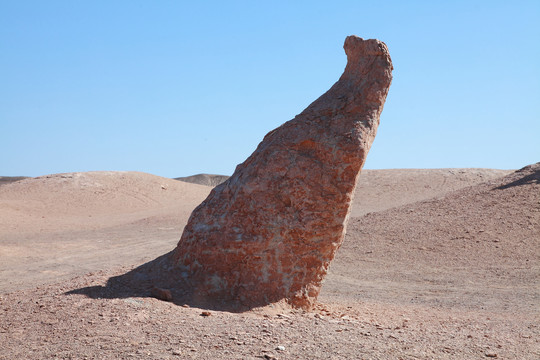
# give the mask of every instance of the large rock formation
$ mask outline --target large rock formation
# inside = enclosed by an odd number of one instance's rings
[[[256,150],[234,173],[227,181],[213,189],[207,199],[194,210],[172,257],[175,265],[181,269],[199,300],[225,301],[248,307],[263,305],[284,299],[297,307],[310,307],[319,294],[321,283],[333,258],[343,239],[350,206],[359,173],[375,136],[379,120],[392,78],[392,65],[387,46],[381,41],[348,36],[344,45],[348,61],[343,75],[329,90],[295,118],[267,134]]]

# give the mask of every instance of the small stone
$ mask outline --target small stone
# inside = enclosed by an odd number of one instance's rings
[[[178,356],[182,355],[182,354],[181,352],[177,350],[173,350],[172,353],[173,355]]]
[[[165,301],[172,301],[173,297],[171,291],[169,290],[156,287],[153,287],[151,291],[151,295],[155,298]]]
[[[497,353],[488,351],[488,352],[485,353],[486,358],[487,357],[494,358],[498,357],[498,354]]]
[[[211,312],[207,311],[202,311],[200,315],[204,317],[207,317],[211,316]]]
[[[281,345],[280,345],[276,347],[276,350],[281,351],[285,351],[285,347]]]

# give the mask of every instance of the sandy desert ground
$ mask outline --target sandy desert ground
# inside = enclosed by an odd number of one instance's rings
[[[0,359],[396,359],[540,359],[540,162],[515,172],[486,169],[366,170],[361,173],[345,241],[331,266],[316,308],[309,312],[290,309],[280,304],[240,313],[232,313],[196,307],[191,304],[165,302],[150,297],[148,289],[137,284],[137,268],[174,249],[190,213],[208,194],[211,187],[134,172],[99,172],[60,174],[0,183]]]

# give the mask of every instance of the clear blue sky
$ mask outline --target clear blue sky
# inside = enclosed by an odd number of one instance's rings
[[[540,161],[540,1],[226,1],[0,1],[0,176],[37,176],[51,173],[98,170],[137,170],[168,177],[184,176],[202,172],[232,174],[236,165],[249,156],[266,133],[296,115],[330,87],[340,76],[347,61],[341,45],[349,34],[386,41],[394,63],[394,79],[381,120],[381,126],[364,168],[418,168],[481,167],[511,169]]]

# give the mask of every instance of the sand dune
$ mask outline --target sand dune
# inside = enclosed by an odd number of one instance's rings
[[[511,170],[479,169],[472,168],[464,169],[401,169],[379,170],[363,170],[360,176],[355,195],[356,200],[353,204],[351,211],[351,216],[361,216],[369,212],[381,211],[398,206],[443,195],[451,191],[476,184],[511,173]],[[226,175],[202,174],[192,176],[175,178],[177,180],[214,187],[228,179]]]
[[[138,172],[90,172],[82,173],[57,174],[28,179],[0,186],[0,292],[61,279],[86,272],[148,260],[153,256],[170,250],[179,237],[183,227],[191,212],[209,193],[210,187],[187,183]]]
[[[186,219],[190,212],[210,191],[207,187],[181,182],[144,173],[134,172],[86,172],[49,175],[35,178],[29,178],[0,187],[0,224],[3,236],[7,232],[19,233],[52,232],[72,230],[76,231],[101,228],[124,224],[151,216],[176,216],[179,220]]]
[[[370,212],[376,212],[419,201],[442,196],[448,192],[477,184],[506,175],[512,172],[508,170],[482,169],[399,169],[377,170],[363,170],[359,178],[351,212],[352,217],[362,216]]]
[[[141,173],[103,172],[54,175],[23,180],[0,186],[0,334],[1,358],[218,358],[289,358],[338,359],[365,358],[444,359],[488,357],[530,359],[539,358],[540,248],[540,162],[516,172],[484,169],[370,170],[362,172],[345,241],[334,260],[320,297],[321,304],[312,312],[304,313],[276,307],[239,314],[212,311],[209,318],[200,317],[202,309],[182,307],[151,298],[129,294],[120,282],[115,289],[104,285],[111,275],[120,275],[173,249],[191,210],[205,198],[211,187]]]
[[[479,305],[500,311],[509,310],[540,315],[538,306],[540,283],[540,174],[540,162],[507,176],[449,193],[440,198],[422,201],[352,219],[349,225],[348,235],[333,264],[323,297],[336,293],[342,297],[346,291],[351,297],[389,299],[397,303],[410,302],[439,306],[473,308]],[[381,289],[380,282],[385,282],[386,286]],[[403,289],[399,294],[394,289]]]

